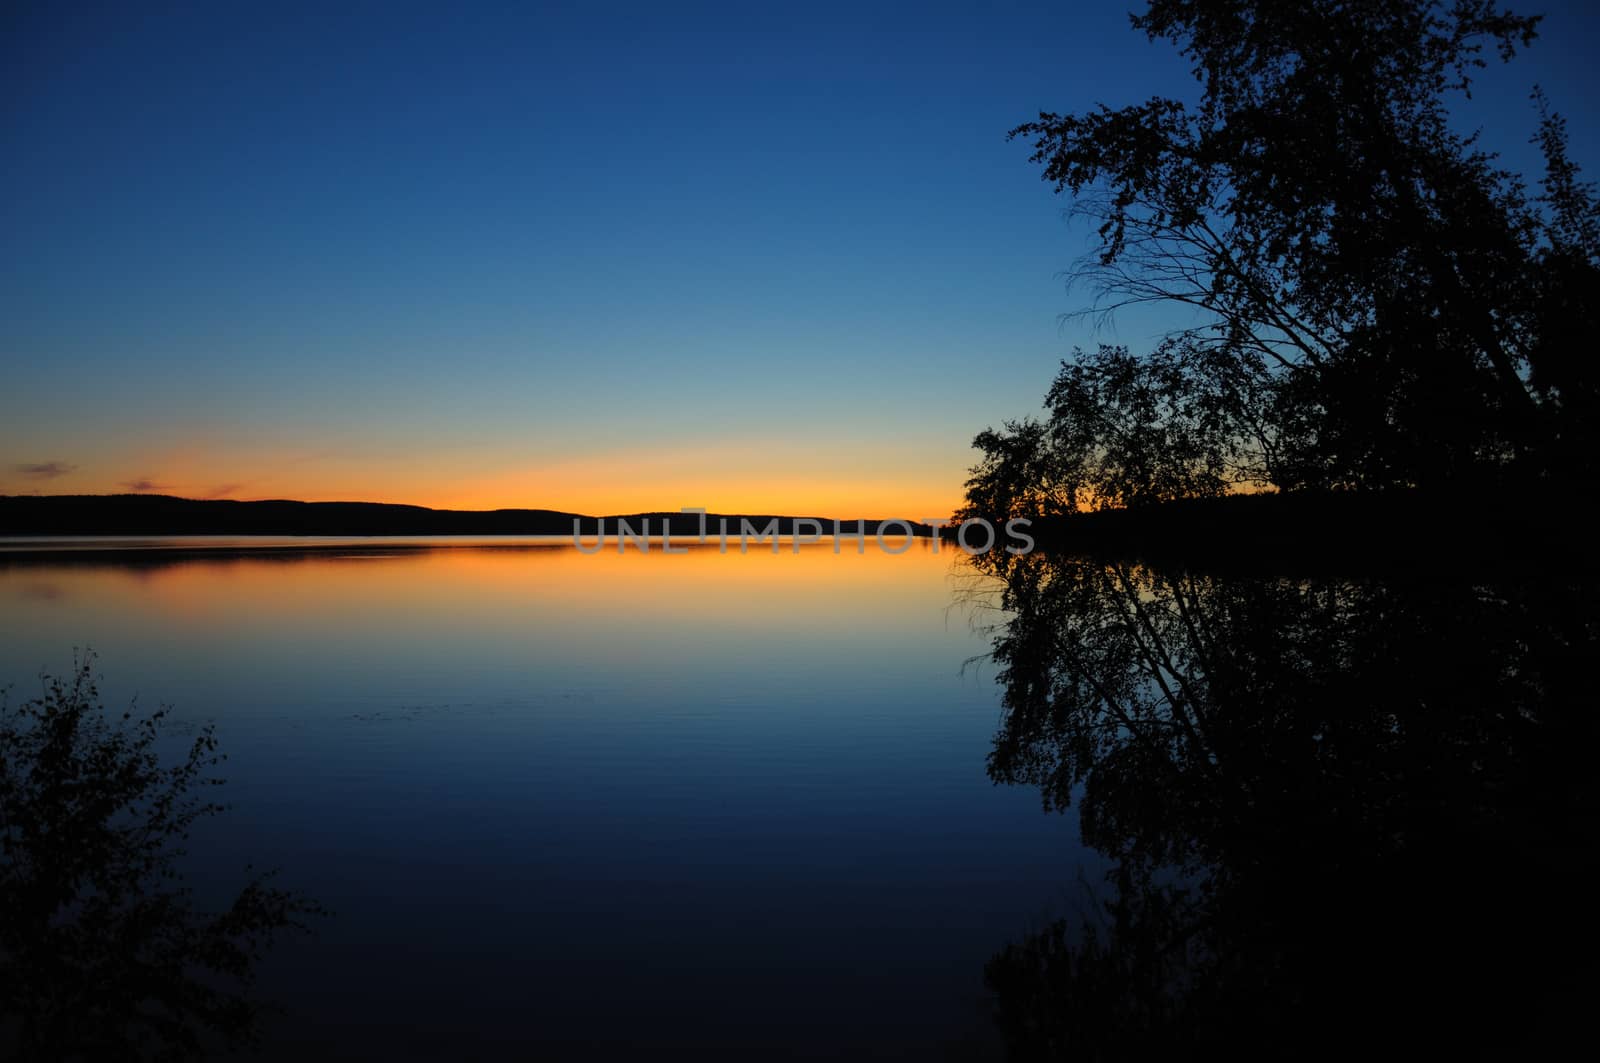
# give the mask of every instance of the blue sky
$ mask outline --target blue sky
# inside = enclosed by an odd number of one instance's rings
[[[529,5],[9,6],[0,35],[0,271],[0,490],[99,491],[142,482],[193,495],[384,498],[447,505],[536,505],[596,509],[748,506],[754,484],[799,508],[947,507],[956,500],[977,429],[1036,409],[1060,356],[1098,337],[1057,317],[1079,305],[1059,277],[1085,245],[1007,130],[1043,108],[1066,111],[1193,91],[1181,58],[1130,30],[1121,4],[885,6]],[[1532,164],[1527,88],[1537,80],[1572,124],[1576,157],[1595,171],[1594,15],[1554,5],[1544,39],[1509,69],[1489,73],[1468,119],[1517,165]],[[1113,338],[1143,344],[1157,324],[1125,318]],[[51,461],[72,472],[47,478],[17,470]]]

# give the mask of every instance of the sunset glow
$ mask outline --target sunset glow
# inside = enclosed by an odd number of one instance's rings
[[[161,468],[168,471],[141,484],[91,458],[40,488],[13,473],[7,488],[14,493],[117,493],[135,490],[199,498],[296,498],[309,501],[375,501],[455,509],[543,508],[598,515],[700,507],[719,512],[812,514],[843,519],[890,516],[916,520],[948,516],[958,501],[967,458],[963,446],[948,446],[923,453],[909,447],[865,447],[843,442],[777,445],[734,441],[722,446],[598,450],[590,454],[529,456],[516,462],[487,455],[425,454],[405,461],[282,453],[210,451],[198,444],[123,459],[126,468]]]

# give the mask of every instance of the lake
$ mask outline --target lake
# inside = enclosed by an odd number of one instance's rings
[[[983,967],[1005,943],[1075,910],[1105,861],[1082,847],[1075,817],[1044,813],[1037,790],[996,785],[985,770],[1000,712],[993,667],[962,665],[990,647],[984,591],[959,551],[924,540],[836,552],[828,541],[792,551],[584,554],[553,540],[80,541],[54,544],[49,555],[0,549],[0,677],[16,700],[34,695],[40,672],[67,674],[76,648],[92,648],[106,707],[171,705],[175,743],[197,722],[214,721],[225,753],[229,811],[197,833],[191,865],[201,896],[240,883],[244,864],[280,868],[278,879],[332,909],[309,936],[283,938],[261,972],[260,995],[284,1006],[267,1047],[349,1057],[486,1059],[584,1041],[590,1053],[644,1046],[795,1057],[992,1058],[1000,1052]]]
[[[1585,1031],[1600,926],[1591,897],[1598,866],[1593,669],[1600,643],[1600,594],[1586,557],[1471,570],[1454,561],[1365,572],[1140,563],[1121,557],[995,551],[977,559],[927,540],[753,549],[582,553],[560,540],[225,540],[13,541],[0,548],[0,666],[24,699],[41,671],[70,673],[75,648],[92,647],[107,707],[173,705],[164,748],[177,755],[210,720],[226,752],[228,814],[203,821],[186,864],[199,901],[227,902],[253,863],[332,910],[307,935],[282,938],[260,969],[259,995],[282,1006],[267,1035],[266,1058],[1134,1058],[1189,1052],[1349,1059],[1379,1039],[1398,1052],[1542,1058]]]

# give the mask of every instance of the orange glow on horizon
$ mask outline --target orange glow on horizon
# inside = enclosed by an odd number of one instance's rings
[[[112,469],[104,461],[76,463],[77,473],[42,484],[0,479],[0,493],[105,494],[143,491],[190,498],[275,499],[392,503],[458,510],[543,509],[597,516],[701,508],[720,513],[919,520],[947,518],[959,505],[969,456],[961,448],[931,453],[904,446],[865,446],[836,441],[774,445],[762,449],[728,445],[625,449],[586,453],[484,458],[448,450],[417,455],[362,453],[285,453],[274,447],[243,451],[207,446],[202,440],[186,439],[156,451],[128,450]]]
[[[364,500],[402,502],[451,509],[535,508],[598,515],[704,508],[711,512],[815,516],[923,519],[949,516],[958,502],[964,471],[877,455],[867,448],[839,446],[763,453],[728,446],[632,451],[550,458],[524,466],[423,485],[409,480],[386,482]],[[335,500],[321,493],[316,500]]]
[[[598,516],[653,512],[677,512],[685,508],[703,508],[712,513],[822,517],[849,520],[858,518],[923,520],[948,518],[960,503],[956,497],[937,503],[937,491],[893,484],[883,491],[862,485],[816,483],[799,489],[764,484],[692,486],[666,490],[648,487],[625,490],[571,486],[550,495],[488,491],[467,493],[445,488],[428,491],[336,489],[293,492],[285,494],[227,495],[240,500],[283,498],[312,502],[370,502],[423,506],[434,509],[485,511],[505,509],[539,509]]]

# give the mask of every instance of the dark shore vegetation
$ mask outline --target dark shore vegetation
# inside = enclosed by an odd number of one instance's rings
[[[1540,19],[1508,12],[1485,0],[1280,4],[1240,0],[1154,0],[1133,27],[1182,51],[1201,86],[1198,106],[1160,98],[1126,108],[1042,115],[1011,132],[1032,142],[1044,176],[1096,225],[1098,245],[1073,272],[1091,294],[1090,316],[1148,302],[1184,306],[1197,321],[1147,351],[1106,344],[1064,360],[1045,400],[1046,414],[984,431],[961,517],[1045,517],[1224,496],[1238,491],[1331,492],[1358,508],[1357,494],[1410,492],[1423,502],[1479,497],[1496,510],[1569,498],[1579,512],[1595,494],[1600,403],[1600,220],[1593,191],[1568,155],[1565,123],[1537,92],[1527,106],[1528,128],[1544,159],[1544,173],[1530,180],[1512,172],[1451,122],[1450,103],[1466,94],[1479,67],[1533,44]]]
[[[1099,239],[1073,276],[1091,292],[1090,317],[1144,302],[1179,305],[1197,322],[1144,351],[1106,344],[1064,360],[1037,416],[983,431],[960,517],[1033,518],[1038,552],[977,556],[975,602],[991,616],[1004,715],[988,764],[995,782],[1037,787],[1047,809],[1077,808],[1085,841],[1113,862],[1104,883],[1087,884],[1078,911],[1005,947],[985,972],[1013,1060],[1116,1060],[1186,1054],[1347,1059],[1359,1054],[1543,1055],[1586,1034],[1583,1002],[1593,998],[1596,786],[1584,758],[1599,737],[1590,677],[1600,646],[1590,522],[1600,467],[1600,212],[1568,151],[1564,122],[1535,89],[1525,113],[1544,171],[1529,180],[1508,170],[1450,118],[1479,68],[1533,45],[1541,21],[1486,0],[1271,3],[1260,0],[1151,0],[1133,27],[1191,60],[1200,98],[1041,116],[1013,130]]]
[[[0,690],[0,1056],[22,1060],[200,1060],[253,1043],[261,1033],[265,1007],[250,993],[256,964],[276,936],[323,912],[313,901],[274,884],[270,874],[241,869],[242,888],[218,904],[199,899],[186,881],[187,839],[198,821],[226,811],[216,799],[224,756],[210,727],[201,727],[177,757],[162,755],[167,710],[108,712],[101,704],[89,657],[69,677],[45,677],[39,697],[18,702]]]

